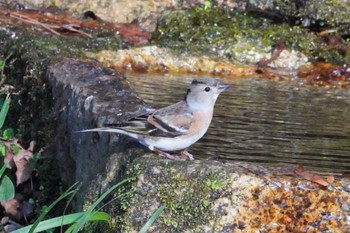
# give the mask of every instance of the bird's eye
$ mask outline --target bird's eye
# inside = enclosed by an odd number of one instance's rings
[[[207,92],[209,92],[211,90],[210,87],[206,87],[204,90]]]

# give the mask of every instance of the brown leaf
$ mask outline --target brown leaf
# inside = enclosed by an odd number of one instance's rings
[[[327,181],[330,185],[331,184],[334,182],[334,176],[329,176],[327,177]]]
[[[113,29],[117,31],[123,40],[124,41],[134,45],[147,43],[151,38],[151,34],[142,29],[138,24],[134,23],[119,23],[114,25]]]
[[[30,163],[30,160],[33,156],[34,141],[33,140],[30,144],[29,148],[26,150],[22,148],[20,150],[14,157],[13,159],[17,169],[16,171],[16,175],[17,185],[18,185],[28,180],[31,176],[33,169]]]
[[[22,215],[19,209],[20,205],[20,201],[14,198],[15,199],[10,199],[6,201],[1,202],[1,204],[4,208],[7,215],[11,217],[11,219],[18,221],[22,218]]]
[[[274,47],[271,54],[271,58],[263,58],[259,61],[257,65],[260,67],[264,67],[268,65],[271,62],[277,59],[281,53],[285,48],[285,41],[283,39],[279,39],[281,40],[278,40],[274,46]]]
[[[316,174],[312,174],[314,175],[311,175],[309,179],[307,179],[315,183],[319,184],[323,186],[328,186],[329,184],[325,179],[320,176]]]
[[[7,16],[23,23],[32,25],[36,28],[43,29],[52,33],[56,35],[61,35],[59,31],[62,31],[62,29],[67,30],[71,32],[76,32],[85,36],[92,36],[81,30],[77,30],[71,27],[67,28],[66,24],[67,25],[76,25],[80,27],[88,28],[93,30],[106,29],[112,31],[118,32],[122,39],[124,41],[131,44],[143,44],[147,42],[151,39],[151,33],[144,30],[139,26],[137,22],[133,21],[132,23],[119,23],[115,24],[103,20],[92,12],[85,12],[85,17],[93,18],[96,21],[87,20],[83,20],[67,16],[68,15],[62,15],[43,12],[27,11],[22,11],[10,12]],[[6,12],[0,10],[0,14],[5,14]]]
[[[323,177],[315,173],[310,171],[306,171],[302,165],[299,165],[294,168],[294,172],[298,175],[303,177],[305,179],[323,186],[327,186],[332,183],[333,183],[334,179],[334,177],[332,176],[328,177],[326,181]],[[331,177],[333,177],[333,181],[332,179]]]
[[[7,168],[12,169],[15,165],[14,161],[13,160],[14,155],[11,148],[11,144],[13,144],[13,142],[17,142],[18,141],[14,141],[12,142],[4,142],[4,143],[6,150],[5,155],[4,162],[7,166]]]

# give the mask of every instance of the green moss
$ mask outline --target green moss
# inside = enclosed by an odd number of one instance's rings
[[[348,14],[349,8],[349,4],[347,1],[329,0],[317,0],[301,1],[297,3],[294,1],[280,0],[276,0],[275,5],[281,12],[286,15],[294,15],[302,19],[308,18],[312,21],[311,23],[323,23],[326,25],[332,25],[332,27],[337,26],[343,24],[350,24],[350,19]]]
[[[175,11],[167,12],[160,18],[157,29],[152,37],[157,41],[167,45],[172,45],[174,41],[179,42],[173,45],[181,47],[187,46],[194,47],[201,49],[207,50],[209,45],[213,45],[227,42],[227,40],[232,41],[238,41],[240,33],[240,26],[249,25],[258,27],[263,25],[264,21],[257,20],[252,17],[237,13],[231,10],[227,10],[219,8],[212,9],[196,8],[186,11]]]
[[[131,201],[137,188],[136,184],[137,178],[141,172],[142,168],[140,164],[136,163],[131,166],[126,172],[125,178],[129,179],[131,180],[119,188],[114,196],[117,198],[118,202],[120,205],[121,210],[124,211],[128,209],[131,203]]]
[[[104,222],[98,222],[89,224],[84,230],[84,232],[120,232],[123,221],[123,215],[125,211],[129,208],[134,197],[137,188],[136,184],[137,178],[141,172],[142,167],[138,162],[129,166],[123,177],[130,180],[117,188],[115,192],[112,197],[107,197],[104,201],[105,204],[108,203],[106,207],[101,211],[106,211],[112,218],[108,225]],[[86,198],[90,200],[85,202],[84,206],[84,210],[88,209],[94,201],[93,198]],[[94,199],[98,198],[97,194]]]
[[[328,60],[332,57],[332,62],[339,64],[347,63],[348,59],[343,52],[336,49],[331,50],[322,46],[320,37],[316,34],[311,32],[307,29],[299,26],[292,26],[285,22],[276,22],[258,15],[248,14],[230,9],[216,8],[211,9],[197,8],[187,10],[166,12],[160,19],[156,30],[153,36],[155,43],[159,43],[164,46],[173,48],[223,56],[242,63],[256,63],[260,58],[265,57],[270,54],[274,45],[281,39],[285,42],[286,49],[299,51],[309,57],[310,61],[321,61]]]
[[[166,176],[160,179],[166,179],[158,182],[161,184],[157,187],[157,194],[160,202],[165,204],[166,208],[164,214],[160,217],[160,221],[167,226],[171,228],[171,231],[181,231],[181,229],[195,229],[197,225],[201,225],[213,217],[211,209],[213,201],[221,196],[225,189],[226,184],[225,181],[226,179],[224,174],[217,172],[209,171],[204,174],[195,174],[191,177],[187,177],[184,173],[178,173],[171,171]]]
[[[210,188],[213,191],[217,191],[222,189],[225,185],[225,184],[222,180],[218,174],[214,173],[209,173],[206,178],[206,186]]]
[[[136,182],[139,175],[141,173],[142,167],[139,163],[135,163],[130,165],[125,173],[124,177],[129,180],[128,182],[118,188],[114,194],[112,199],[114,203],[111,203],[111,207],[108,207],[108,212],[113,218],[109,225],[104,224],[101,226],[100,224],[98,227],[99,232],[115,232],[121,229],[121,227],[123,224],[123,215],[130,206],[134,197],[135,193],[137,189],[137,184]]]

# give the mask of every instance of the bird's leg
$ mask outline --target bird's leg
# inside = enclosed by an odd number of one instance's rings
[[[155,148],[153,148],[154,153],[155,152],[161,157],[167,158],[173,160],[181,160],[179,159],[188,160],[194,160],[193,155],[186,150],[184,150],[174,154],[171,154]]]
[[[180,158],[183,158],[187,160],[194,160],[194,159],[193,155],[186,150],[182,150],[184,151],[179,152],[179,154],[178,154]]]
[[[155,148],[152,150],[155,152],[161,157],[167,158],[173,160],[179,160],[179,157],[178,156],[174,156],[168,153]]]

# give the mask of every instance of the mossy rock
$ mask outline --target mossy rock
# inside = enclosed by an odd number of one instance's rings
[[[138,177],[134,191],[134,196],[129,202],[129,207],[123,217],[123,227],[122,232],[137,233],[157,209],[161,206],[165,207],[164,211],[153,224],[149,231],[154,233],[163,232],[220,232],[224,233],[235,232],[300,232],[311,227],[315,232],[321,232],[327,229],[332,232],[347,232],[350,228],[347,218],[350,209],[342,207],[349,202],[349,179],[337,177],[334,183],[328,188],[298,177],[286,172],[286,168],[279,168],[239,162],[201,161],[174,161],[155,159],[148,157],[137,158],[135,163],[141,164],[142,169]]]
[[[52,97],[50,88],[45,77],[47,68],[51,62],[62,59],[64,57],[76,57],[85,58],[84,52],[111,48],[116,49],[122,44],[120,38],[114,37],[111,33],[103,35],[106,37],[99,37],[101,31],[92,32],[93,38],[80,37],[76,36],[58,36],[36,33],[29,29],[20,28],[10,25],[5,25],[0,31],[0,57],[7,58],[4,71],[7,78],[4,84],[12,86],[14,88],[11,92],[16,94],[11,96],[13,99],[8,120],[8,126],[15,128],[17,137],[21,138],[26,144],[33,140],[38,142],[38,147],[44,146],[46,140],[50,139],[54,131],[53,114],[51,110],[52,106]]]
[[[242,12],[229,8],[222,8],[216,7],[208,9],[198,7],[187,10],[171,11],[165,12],[159,20],[157,28],[153,35],[155,43],[160,43],[161,45],[182,50],[200,51],[201,52],[223,56],[238,62],[251,64],[257,62],[264,57],[268,57],[279,40],[283,40],[285,45],[285,49],[291,51],[297,51],[307,56],[310,61],[324,61],[336,64],[346,64],[350,59],[350,51],[349,46],[343,46],[340,48],[336,46],[326,46],[322,45],[322,38],[315,33],[306,28],[296,25],[291,25],[286,21],[277,22],[263,15]]]

